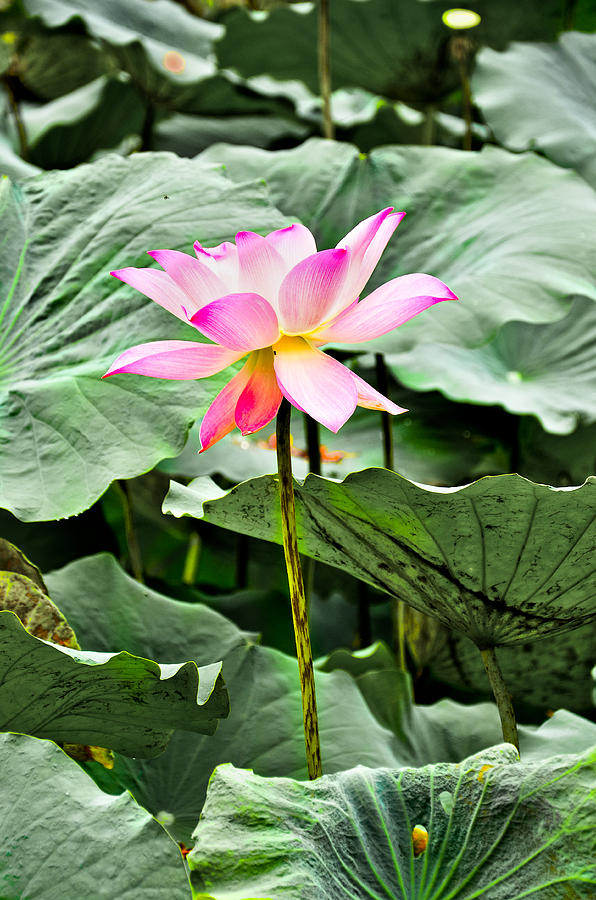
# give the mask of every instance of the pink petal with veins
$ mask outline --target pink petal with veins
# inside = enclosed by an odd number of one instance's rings
[[[292,404],[303,410],[333,432],[337,432],[352,414],[357,404],[357,388],[351,372],[339,362],[313,347],[301,337],[283,337],[274,347],[274,368],[281,391]]]
[[[392,213],[392,207],[385,209],[361,222],[338,243],[337,247],[348,247],[352,253],[352,260],[342,305],[338,305],[334,311],[338,312],[358,297],[368,281],[378,262],[390,238],[399,224],[405,216],[405,212]]]
[[[239,268],[237,247],[228,241],[212,248],[203,248],[199,241],[195,241],[193,246],[198,260],[206,265],[219,277],[226,287],[226,293],[232,293],[238,291]]]
[[[146,343],[128,349],[118,356],[103,377],[121,373],[134,373],[152,377],[176,380],[191,380],[210,376],[222,370],[244,356],[246,351],[240,352],[217,346],[195,342],[171,340]]]
[[[277,230],[267,235],[265,239],[281,256],[289,269],[293,267],[307,257],[317,252],[315,239],[309,229],[297,223],[288,227]]]
[[[384,411],[394,415],[400,414],[409,411],[400,407],[380,393],[365,381],[353,372],[351,373],[356,385],[358,396],[358,400],[357,405],[365,408]]]
[[[190,320],[204,335],[217,343],[234,350],[254,350],[270,346],[279,339],[279,328],[276,313],[268,302],[258,294],[248,293],[226,295],[204,306]]]
[[[329,316],[329,310],[334,306],[337,297],[343,288],[350,263],[350,252],[343,249],[321,251],[308,257],[294,267],[284,278],[279,291],[279,316],[282,329],[288,334],[303,334],[312,330]]]
[[[237,402],[235,413],[235,421],[243,435],[250,434],[264,427],[276,416],[282,399],[282,395],[276,377],[273,364],[273,353],[271,347],[257,352],[255,365],[246,385]]]
[[[156,269],[128,267],[109,273],[114,277],[128,284],[185,322],[188,321],[184,309],[190,303],[187,296],[170,277],[166,272]]]
[[[252,353],[249,357],[244,366],[218,394],[209,407],[201,423],[200,429],[201,453],[206,450],[230,432],[236,427],[235,411],[238,400],[247,384],[256,362],[256,354]]]
[[[206,264],[187,254],[179,251],[167,250],[147,251],[159,264],[188,297],[187,310],[190,317],[205,304],[224,295],[229,292],[224,283]]]
[[[265,238],[252,232],[240,232],[236,235],[239,263],[239,285],[240,291],[253,292],[260,295],[269,301],[277,311],[277,298],[279,286],[287,271],[288,267],[279,253]]]
[[[387,333],[436,303],[446,300],[458,300],[457,296],[440,280],[432,276],[421,274],[409,274],[394,279],[381,286],[361,302],[339,314],[332,322],[317,331],[313,336],[317,341],[347,343],[366,342]]]

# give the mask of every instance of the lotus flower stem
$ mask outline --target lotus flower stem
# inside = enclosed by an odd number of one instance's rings
[[[511,696],[508,690],[498,663],[494,647],[490,647],[480,651],[488,677],[490,681],[501,721],[503,736],[505,741],[514,745],[519,753],[519,742],[515,714]]]
[[[308,614],[297,539],[294,493],[291,460],[290,430],[291,404],[284,398],[278,411],[276,425],[277,455],[283,543],[289,587],[301,688],[307,765],[309,778],[313,780],[321,776],[322,772],[314,675],[308,620]]]
[[[319,0],[318,35],[318,63],[320,91],[323,103],[323,136],[327,139],[334,139],[334,128],[331,110],[331,81],[329,47],[329,0]]]

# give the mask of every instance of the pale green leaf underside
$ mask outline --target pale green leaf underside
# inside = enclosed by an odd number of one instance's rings
[[[575,628],[596,618],[593,596],[596,582],[596,480],[590,478],[581,488],[557,489],[533,483],[517,475],[489,476],[462,488],[443,489],[420,486],[388,470],[370,469],[350,475],[341,483],[311,475],[295,487],[300,552],[349,572],[469,636],[480,648],[526,641]],[[209,478],[197,478],[187,487],[172,482],[163,510],[178,516],[187,514],[242,533],[281,543],[281,531],[277,481],[272,475],[243,482],[225,495]]]
[[[98,900],[109,897],[121,900],[185,900],[189,895],[188,883],[179,850],[162,829],[129,795],[111,796],[102,793],[80,767],[53,743],[21,735],[0,735],[0,895],[3,900]]]
[[[500,143],[512,150],[538,149],[559,165],[576,169],[592,186],[596,186],[596,121],[594,117],[594,94],[596,90],[596,35],[564,31],[556,43],[542,44],[514,42],[501,54],[485,47],[477,57],[472,83],[474,99]]]
[[[179,249],[191,253],[194,239],[211,247],[247,228],[265,233],[288,222],[267,202],[262,185],[236,186],[212,166],[166,154],[136,154],[130,158],[111,156],[73,170],[45,174],[13,187],[6,178],[0,186],[0,450],[0,505],[25,520],[44,520],[74,515],[92,504],[114,478],[135,476],[182,449],[188,429],[231,373],[196,382],[170,381],[123,374],[102,382],[101,376],[120,351],[151,340],[196,339],[199,334],[138,292],[109,275],[112,269],[152,263],[145,251],[158,248]]]
[[[48,643],[28,634],[14,612],[0,611],[0,730],[20,732],[57,741],[106,747],[134,757],[154,757],[165,749],[174,729],[179,728],[203,734],[213,734],[220,719],[229,713],[228,695],[221,676],[221,662],[198,668],[194,662],[164,665],[123,652],[117,654],[84,652]]]
[[[511,745],[500,745],[456,765],[440,764],[420,769],[388,770],[359,768],[303,784],[286,779],[266,779],[230,766],[220,766],[211,782],[203,815],[195,833],[197,844],[188,858],[196,898],[205,892],[216,900],[233,900],[243,897],[307,900],[439,900],[510,900],[537,895],[543,900],[589,900],[596,884],[596,752],[553,758],[545,762],[519,763]],[[411,847],[411,832],[414,826],[423,825],[430,834],[427,851],[415,859]]]

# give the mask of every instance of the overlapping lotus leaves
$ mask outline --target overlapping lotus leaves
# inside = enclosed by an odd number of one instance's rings
[[[441,21],[444,4],[408,0],[397,5],[389,0],[370,0],[366,2],[336,0],[330,7],[331,78],[334,88],[357,86],[392,99],[418,103],[430,103],[445,96],[458,85],[457,70],[449,52],[450,31]],[[249,18],[242,10],[225,18],[226,33],[216,46],[220,65],[236,69],[245,77],[267,74],[281,80],[301,79],[316,95],[319,90],[317,75],[317,12],[313,5],[297,10],[282,6],[272,9],[266,19]],[[520,40],[553,39],[560,26],[560,7],[556,0],[528,0],[522,9],[514,2],[507,3],[506,13],[488,0],[477,0],[471,7],[481,13],[482,23],[474,32],[473,47],[482,42],[502,48],[514,36]],[[283,53],[270,53],[270,47],[284,47]]]
[[[593,115],[594,95],[596,91],[596,35],[565,31],[555,44],[512,43],[502,54],[485,47],[477,58],[472,84],[474,100],[500,143],[515,151],[530,149],[539,150],[559,165],[576,169],[592,186],[596,187],[596,128]]]
[[[53,28],[66,25],[75,17],[83,22],[87,33],[107,46],[122,68],[131,72],[135,80],[151,96],[169,99],[171,95],[192,95],[200,82],[215,74],[213,55],[213,41],[222,34],[222,27],[189,14],[181,5],[166,0],[153,0],[152,4],[141,0],[129,0],[125,5],[115,0],[105,0],[99,5],[91,0],[25,0],[24,7],[30,15],[39,17],[46,26]],[[174,58],[166,56],[173,52]]]
[[[593,355],[596,342],[596,305],[593,300],[576,296],[567,315],[562,320],[542,325],[514,321],[506,323],[493,341],[475,349],[437,343],[427,347],[423,366],[416,350],[393,357],[391,353],[386,354],[386,363],[398,380],[416,390],[427,390],[437,387],[453,399],[484,404],[499,404],[512,413],[536,415],[547,432],[569,434],[579,425],[589,425],[596,422],[596,362]]]
[[[512,644],[566,631],[596,619],[593,595],[596,582],[596,478],[589,478],[581,488],[557,489],[533,483],[517,475],[489,476],[460,489],[421,487],[388,470],[372,469],[352,474],[340,483],[311,475],[295,488],[300,552],[349,572],[469,636],[480,648]],[[227,493],[207,478],[197,478],[188,487],[173,483],[164,502],[164,512],[197,517],[234,530],[281,544],[281,532],[277,481],[272,475],[246,481]]]
[[[228,765],[219,767],[212,779],[202,817],[194,836],[197,842],[188,859],[195,898],[270,897],[306,900],[343,900],[360,897],[429,900],[463,897],[502,900],[538,893],[547,900],[560,900],[563,891],[578,900],[591,898],[596,881],[594,805],[596,801],[596,751],[550,759],[545,762],[519,762],[512,746],[501,745],[469,758],[458,765],[439,764],[421,769],[388,770],[359,768],[304,784],[286,779],[266,779]],[[416,856],[411,832],[419,825],[429,834],[426,848]]]
[[[0,505],[25,520],[44,520],[76,514],[93,503],[114,478],[135,476],[182,449],[189,426],[201,413],[230,373],[199,382],[176,382],[129,376],[101,381],[101,376],[118,353],[138,341],[197,338],[198,334],[139,293],[108,275],[111,269],[130,265],[147,265],[146,249],[164,246],[191,251],[195,238],[210,247],[246,228],[264,232],[289,223],[266,200],[262,186],[236,186],[209,165],[164,154],[136,154],[129,159],[112,156],[75,170],[48,174],[13,187],[5,178],[0,185],[0,229],[6,237],[0,262],[0,403],[2,470],[0,477]]]
[[[394,655],[385,644],[379,642],[361,651],[336,650],[317,663],[317,668],[326,671],[345,670],[352,676],[375,718],[394,733],[397,739],[396,760],[399,765],[421,766],[437,762],[456,762],[502,740],[502,728],[496,706],[491,702],[464,704],[445,698],[431,705],[421,705],[413,703],[411,679],[408,674],[398,669]],[[559,706],[555,690],[550,697],[551,713],[539,727],[518,725],[521,756],[524,761],[546,760],[557,755],[580,752],[596,746],[596,724]],[[499,652],[499,660],[508,684],[512,686],[517,708],[518,700],[527,700],[527,691],[532,691],[530,659],[526,667],[522,685],[510,678],[512,666],[506,663],[515,651],[506,648]],[[474,671],[476,689],[485,675],[480,656],[471,643],[467,642],[473,650],[465,661],[471,670],[474,660],[480,665]],[[590,693],[589,669],[584,675],[584,693]],[[564,635],[550,640],[549,649],[559,641]],[[535,674],[542,679],[542,672],[539,666]],[[551,676],[547,689],[555,679]]]
[[[211,738],[176,730],[164,754],[153,760],[116,758],[114,769],[109,774],[92,765],[89,770],[110,792],[129,788],[137,800],[154,814],[167,812],[168,830],[187,845],[200,814],[208,781],[215,766],[224,761],[251,768],[262,774],[306,778],[299,675],[296,659],[256,643],[257,636],[238,629],[232,622],[200,603],[182,603],[152,591],[127,576],[111,556],[104,554],[73,563],[47,577],[52,595],[75,629],[81,642],[103,650],[117,645],[132,653],[168,661],[194,658],[205,664],[222,658],[224,679],[230,696],[231,713]],[[376,721],[351,679],[345,672],[317,674],[317,688],[323,761],[327,772],[338,771],[359,764],[394,766],[396,762],[393,735]]]
[[[22,735],[0,734],[0,896],[5,900],[63,900],[67,898],[95,898],[107,895],[130,900],[141,893],[144,900],[185,900],[189,892],[187,879],[178,848],[148,813],[136,804],[130,795],[109,796],[101,792],[70,758],[53,743]]]
[[[221,677],[221,662],[199,667],[193,662],[164,665],[123,652],[117,654],[82,651],[47,643],[29,634],[13,612],[0,610],[0,730],[21,732],[62,742],[104,746],[132,756],[154,757],[163,751],[174,729],[181,728],[202,734],[213,734],[219,720],[229,713],[228,695]]]
[[[22,117],[28,140],[29,156],[32,162],[46,169],[58,168],[67,169],[87,161],[96,151],[113,149],[127,139],[135,142],[135,135],[140,135],[145,115],[144,100],[132,81],[123,77],[101,77],[64,96],[40,106],[24,108]],[[139,149],[139,138],[131,147]]]
[[[517,155],[489,146],[477,154],[437,147],[382,147],[364,157],[351,146],[313,138],[295,149],[272,152],[255,148],[214,145],[199,158],[224,163],[230,176],[238,181],[265,176],[272,202],[287,215],[297,217],[314,232],[320,247],[333,247],[344,235],[346,221],[355,221],[389,204],[407,213],[363,294],[394,277],[410,272],[425,272],[440,278],[459,296],[461,302],[440,304],[429,313],[423,313],[385,337],[352,347],[359,352],[369,350],[406,354],[422,372],[430,351],[423,345],[435,343],[474,348],[495,337],[500,326],[510,321],[547,322],[563,318],[571,306],[570,295],[577,294],[595,300],[596,248],[592,228],[596,212],[596,194],[580,177],[532,154]]]

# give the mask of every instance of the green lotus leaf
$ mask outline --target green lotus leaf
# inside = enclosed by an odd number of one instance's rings
[[[266,200],[261,186],[236,186],[210,165],[165,154],[136,154],[128,159],[112,156],[70,171],[49,173],[14,187],[5,178],[0,185],[0,229],[4,239],[0,270],[0,450],[2,458],[0,505],[24,520],[46,520],[75,514],[89,507],[115,478],[135,476],[183,449],[187,431],[229,376],[229,372],[200,382],[179,382],[132,376],[116,376],[102,383],[101,376],[120,351],[152,339],[194,339],[198,334],[139,293],[108,275],[113,268],[149,265],[145,250],[161,247],[191,251],[195,238],[208,246],[233,237],[241,228],[265,232],[288,223]]]
[[[83,23],[88,35],[100,41],[108,48],[120,66],[131,73],[135,81],[151,97],[180,103],[197,91],[198,84],[216,73],[213,58],[213,41],[222,34],[221,26],[195,17],[178,4],[165,0],[129,0],[124,4],[114,0],[102,0],[101,5],[92,0],[24,0],[25,9],[30,15],[39,17],[47,27],[54,28]],[[173,59],[165,55],[173,51],[175,55]]]
[[[519,424],[519,438],[520,470],[536,481],[547,484],[566,486],[582,483],[588,476],[596,473],[596,424],[580,426],[570,435],[549,434],[545,433],[536,419],[527,417],[522,419]]]
[[[21,112],[27,136],[31,162],[47,169],[67,169],[87,160],[97,151],[114,148],[125,139],[141,133],[145,114],[143,98],[129,78],[102,76],[72,92],[40,106],[27,106]]]
[[[500,745],[456,764],[440,764],[419,769],[388,770],[359,768],[306,783],[261,777],[228,765],[219,767],[212,778],[202,818],[195,832],[196,845],[188,857],[194,896],[228,900],[234,897],[345,900],[349,898],[405,898],[433,900],[461,897],[509,900],[538,893],[547,900],[559,900],[563,895],[585,900],[594,895],[596,864],[594,855],[596,784],[596,751],[552,758],[542,762],[520,762],[511,745]],[[414,829],[426,831],[424,849],[414,844]]]
[[[19,81],[32,93],[45,100],[51,100],[61,97],[74,91],[101,76],[110,72],[114,67],[106,53],[93,41],[81,34],[64,34],[45,30],[40,33],[26,34],[23,40],[19,43],[17,69]]]
[[[336,0],[330,7],[331,80],[334,88],[357,86],[392,99],[418,103],[432,103],[447,95],[459,84],[456,67],[448,49],[450,31],[441,21],[444,4],[406,0],[397,5],[389,0],[370,0],[363,2]],[[312,3],[297,10],[282,5],[270,11],[267,17],[248,17],[244,11],[236,11],[225,18],[226,33],[216,45],[219,65],[236,69],[245,77],[267,74],[281,80],[302,80],[315,94],[319,92],[317,73],[317,12]],[[507,3],[506,13],[488,0],[478,0],[471,5],[482,15],[482,23],[475,31],[473,45],[485,43],[502,48],[514,37],[520,40],[553,39],[560,26],[560,7],[556,0],[527,0],[522,9],[514,2]],[[270,47],[283,47],[283,52],[271,53]]]
[[[93,900],[108,896],[131,900],[142,892],[143,900],[185,900],[189,894],[188,882],[179,850],[156,821],[128,795],[106,796],[68,756],[53,743],[22,735],[0,734],[0,894],[4,900],[63,900],[67,898]]]
[[[384,337],[351,347],[355,352],[380,351],[403,354],[422,372],[432,350],[423,345],[434,343],[458,347],[478,347],[497,336],[499,327],[510,321],[547,322],[560,320],[569,310],[573,293],[595,300],[596,249],[592,227],[596,212],[596,194],[580,177],[532,154],[516,155],[489,146],[477,154],[437,147],[382,147],[363,157],[353,146],[314,138],[291,150],[271,152],[257,148],[214,145],[199,158],[224,163],[230,176],[238,181],[265,176],[272,202],[287,215],[296,217],[315,232],[319,248],[333,247],[355,222],[389,205],[409,213],[388,246],[363,295],[392,278],[411,272],[425,272],[441,278],[460,298],[460,302],[437,305]]]
[[[390,352],[386,356],[386,363],[396,377],[411,388],[424,391],[437,387],[453,399],[484,404],[498,404],[516,414],[534,414],[547,432],[570,434],[578,426],[596,423],[596,363],[593,356],[596,343],[596,305],[593,300],[576,296],[567,315],[559,321],[541,325],[514,321],[506,323],[493,341],[475,349],[436,344],[428,346],[423,363],[416,350],[394,357]]]
[[[46,576],[53,598],[68,619],[82,644],[100,649],[120,646],[133,653],[170,662],[184,658],[199,660],[203,664],[223,659],[223,674],[230,699],[230,715],[209,738],[176,730],[164,754],[154,760],[128,759],[117,755],[114,768],[109,774],[93,763],[87,767],[103,788],[115,792],[130,789],[137,801],[163,820],[176,839],[188,843],[200,814],[209,778],[217,764],[230,761],[239,766],[248,766],[263,774],[306,778],[306,770],[299,676],[296,659],[256,643],[257,635],[239,630],[231,621],[202,604],[176,601],[143,586],[125,574],[112,557],[105,554],[81,560]],[[317,674],[317,691],[323,761],[327,772],[335,772],[362,762],[369,765],[395,765],[394,736],[376,721],[349,675],[339,672]]]
[[[582,487],[561,490],[533,483],[517,475],[487,477],[461,488],[433,488],[417,485],[386,469],[369,469],[348,476],[342,483],[311,475],[295,485],[299,548],[308,556],[343,569],[470,637],[478,647],[505,646],[567,631],[596,619],[593,593],[596,582],[596,517],[594,511],[596,478],[589,478]],[[266,476],[242,483],[227,493],[207,478],[197,478],[187,486],[173,483],[163,505],[164,512],[191,516],[270,541],[282,543],[277,478]]]
[[[174,729],[181,728],[201,734],[214,734],[219,719],[229,714],[228,695],[221,677],[221,662],[198,668],[194,662],[164,665],[123,652],[117,654],[88,652],[45,642],[28,633],[13,612],[0,610],[0,731],[16,731],[63,742],[108,747],[131,756],[154,757],[163,751]]]
[[[323,671],[344,670],[351,675],[375,718],[394,733],[397,739],[396,758],[400,765],[420,766],[437,762],[456,762],[502,740],[502,729],[496,706],[491,702],[464,704],[448,699],[443,699],[431,705],[414,704],[410,675],[398,669],[394,655],[384,643],[378,642],[360,651],[336,650],[315,664]],[[581,752],[596,745],[596,723],[559,707],[553,694],[549,716],[538,726],[518,725],[521,755],[523,760],[545,760],[556,755]],[[546,665],[535,658],[527,660],[524,684],[507,677],[513,675],[512,650],[505,649],[499,653],[500,664],[512,688],[516,706],[523,710],[523,701],[531,689],[530,664],[538,661],[536,673],[540,680]],[[479,654],[470,642],[466,642],[473,651],[464,658],[464,667],[473,678],[477,694],[486,680]],[[549,648],[553,648],[555,671],[557,664],[557,642],[568,635],[550,639]],[[589,669],[584,674],[583,694],[590,695]],[[543,657],[551,656],[542,649]],[[583,710],[590,712],[587,704]],[[550,684],[555,680],[551,674]]]
[[[592,186],[596,188],[596,127],[593,114],[594,96],[596,89],[596,35],[565,31],[554,44],[513,43],[501,54],[485,47],[477,58],[472,84],[474,100],[500,143],[515,151],[530,149],[539,150],[557,164],[577,170]]]
[[[499,649],[498,659],[505,681],[512,695],[517,714],[521,721],[526,721],[526,714],[544,716],[561,707],[584,715],[589,714],[591,705],[590,670],[594,664],[596,640],[596,621],[571,631],[553,636],[544,641],[535,641]],[[488,683],[484,678],[484,667],[475,645],[460,633],[443,633],[435,640],[427,666],[434,678],[455,688],[466,696],[484,694],[488,700],[492,698]]]

